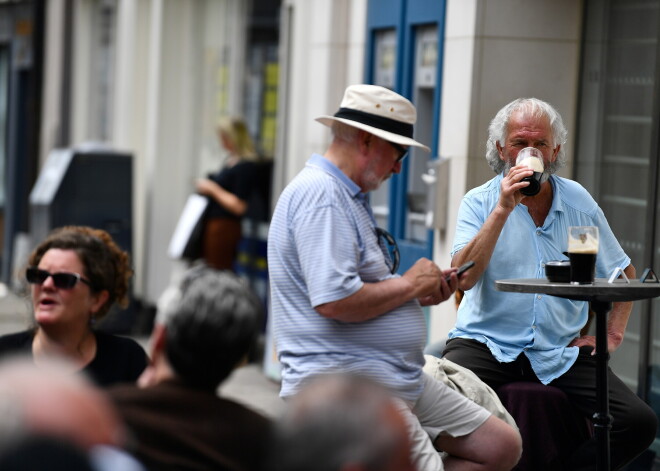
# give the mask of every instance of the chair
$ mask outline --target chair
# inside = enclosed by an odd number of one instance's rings
[[[571,455],[581,444],[592,436],[593,432],[590,422],[574,408],[563,391],[555,387],[532,382],[513,382],[501,386],[497,391],[500,400],[515,420],[520,430],[523,443],[523,450],[521,458],[514,470],[522,471],[565,470],[567,461]]]

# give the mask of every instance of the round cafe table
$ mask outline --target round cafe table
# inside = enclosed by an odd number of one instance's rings
[[[609,400],[607,371],[609,358],[607,339],[607,317],[613,302],[625,302],[652,298],[660,296],[660,282],[641,282],[637,280],[616,280],[610,284],[607,279],[597,278],[594,283],[574,285],[569,283],[551,282],[545,279],[533,279],[519,279],[497,280],[495,284],[497,290],[508,292],[544,294],[575,300],[588,301],[596,317],[596,354],[597,370],[596,381],[597,409],[593,417],[595,435],[598,445],[598,454],[597,458],[598,470],[610,470],[610,440],[609,435],[612,419],[609,413]]]

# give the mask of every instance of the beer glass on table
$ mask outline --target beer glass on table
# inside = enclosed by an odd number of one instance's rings
[[[570,261],[570,282],[573,284],[588,284],[593,283],[595,275],[595,266],[599,243],[598,227],[594,226],[572,226],[568,228],[568,254]]]

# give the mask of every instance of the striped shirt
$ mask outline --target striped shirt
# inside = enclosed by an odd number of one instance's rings
[[[279,359],[283,367],[281,396],[286,397],[296,393],[304,379],[311,375],[334,371],[340,371],[366,375],[390,387],[404,400],[415,401],[422,390],[423,349],[426,341],[426,324],[420,304],[415,299],[368,321],[349,323],[323,317],[313,308],[319,305],[343,299],[359,291],[365,283],[378,282],[397,275],[390,274],[390,260],[376,236],[373,214],[360,188],[333,164],[316,153],[280,196],[270,226],[268,241],[268,261],[271,292],[273,331]]]

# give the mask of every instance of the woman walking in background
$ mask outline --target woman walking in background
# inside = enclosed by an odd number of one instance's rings
[[[241,234],[241,221],[248,208],[248,201],[253,188],[253,183],[255,176],[255,162],[258,158],[253,141],[244,122],[238,118],[227,117],[220,121],[217,132],[222,146],[228,151],[229,155],[218,173],[212,174],[207,178],[198,180],[196,186],[198,192],[210,198],[202,239],[202,257],[209,266],[218,269],[233,269]]]

